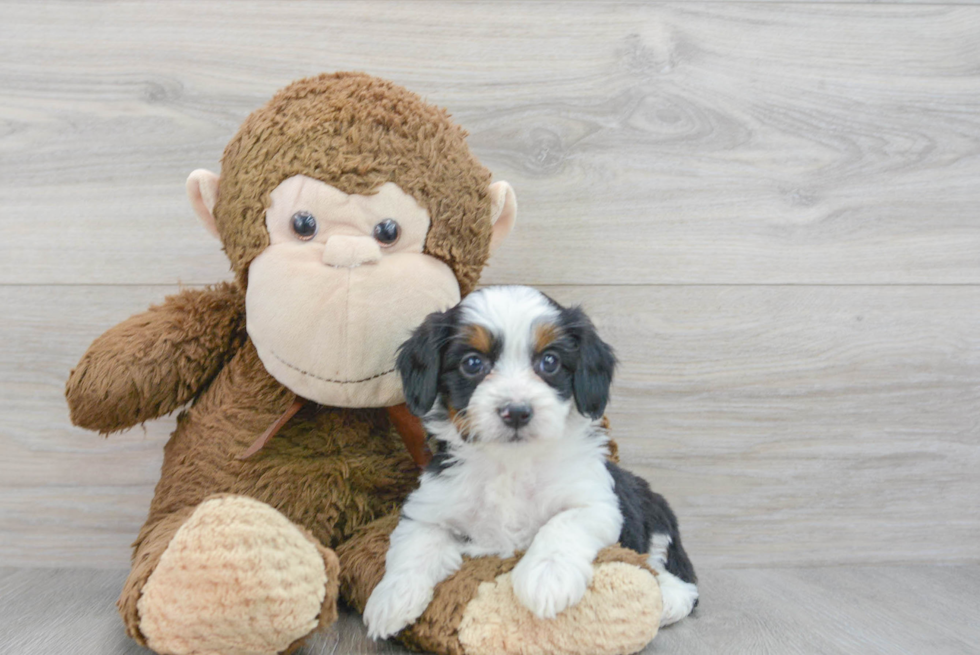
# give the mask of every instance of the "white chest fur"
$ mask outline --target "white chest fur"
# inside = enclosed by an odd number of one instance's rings
[[[601,548],[616,542],[623,524],[612,477],[605,465],[607,453],[605,437],[593,426],[585,425],[560,439],[509,443],[453,443],[450,458],[437,470],[424,473],[419,488],[409,496],[403,508],[403,517],[391,537],[385,575],[370,597],[363,614],[373,637],[393,634],[418,617],[432,599],[434,586],[460,568],[464,556],[496,555],[506,558],[522,550],[524,554],[511,573],[516,597],[537,616],[550,619],[582,597],[592,578],[592,562]]]
[[[591,435],[587,439],[559,442],[469,445],[454,449],[452,464],[438,473],[426,473],[418,490],[410,496],[404,507],[404,513],[413,519],[441,526],[458,537],[462,553],[471,556],[494,555],[506,557],[527,549],[542,526],[559,513],[572,508],[599,503],[608,504],[610,513],[618,513],[618,503],[613,492],[612,480],[605,467],[605,443],[601,436]]]

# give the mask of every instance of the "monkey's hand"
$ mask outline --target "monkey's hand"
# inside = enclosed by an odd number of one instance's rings
[[[189,401],[211,380],[244,340],[244,295],[236,285],[224,283],[205,289],[183,291],[167,298],[164,302],[115,326],[94,341],[71,374],[65,388],[72,421],[75,425],[107,433],[123,430],[142,422],[168,413]]]

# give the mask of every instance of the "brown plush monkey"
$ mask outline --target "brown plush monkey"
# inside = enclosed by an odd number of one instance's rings
[[[71,374],[66,391],[73,423],[105,433],[122,430],[187,405],[166,448],[162,472],[147,520],[135,542],[131,572],[118,603],[130,636],[162,654],[273,654],[291,651],[316,628],[334,621],[339,592],[360,609],[382,574],[388,535],[397,521],[397,507],[416,483],[418,472],[383,408],[403,402],[393,365],[395,348],[427,313],[449,307],[474,287],[490,252],[510,231],[517,207],[507,183],[490,184],[490,174],[468,151],[464,134],[445,113],[396,85],[362,74],[340,73],[301,80],[287,87],[249,117],[223,153],[221,177],[195,170],[187,182],[192,204],[210,231],[222,240],[237,282],[183,292],[113,328],[96,340]],[[592,588],[580,604],[551,621],[536,619],[511,595],[507,574],[515,560],[474,559],[438,588],[428,611],[400,636],[408,644],[442,653],[627,653],[641,649],[656,633],[660,611],[659,586],[639,554],[613,547],[599,556]],[[290,408],[299,409],[253,457],[240,456]]]

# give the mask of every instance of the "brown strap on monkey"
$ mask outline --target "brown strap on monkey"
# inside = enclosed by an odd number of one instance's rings
[[[296,396],[293,402],[287,410],[264,432],[258,437],[246,451],[237,456],[237,459],[244,460],[250,457],[263,448],[281,429],[307,402],[305,399]]]
[[[425,443],[426,435],[419,419],[408,410],[405,403],[387,408],[391,422],[402,438],[406,448],[414,461],[419,468],[424,468],[433,457]]]
[[[414,462],[421,468],[425,467],[431,459],[431,453],[425,444],[425,433],[418,418],[411,414],[404,403],[387,409],[392,424],[398,432]],[[246,460],[263,448],[308,401],[297,396],[288,409],[253,442],[247,450],[237,456],[239,460]]]

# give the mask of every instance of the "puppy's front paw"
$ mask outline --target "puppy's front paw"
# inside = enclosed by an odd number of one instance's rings
[[[556,556],[537,558],[525,556],[512,571],[512,585],[517,598],[534,614],[542,618],[554,618],[557,614],[580,601],[592,580],[592,563]]]
[[[416,620],[424,611],[433,597],[433,589],[406,576],[395,577],[385,576],[372,593],[365,607],[363,618],[368,629],[368,636],[372,639],[384,639],[394,635]]]

